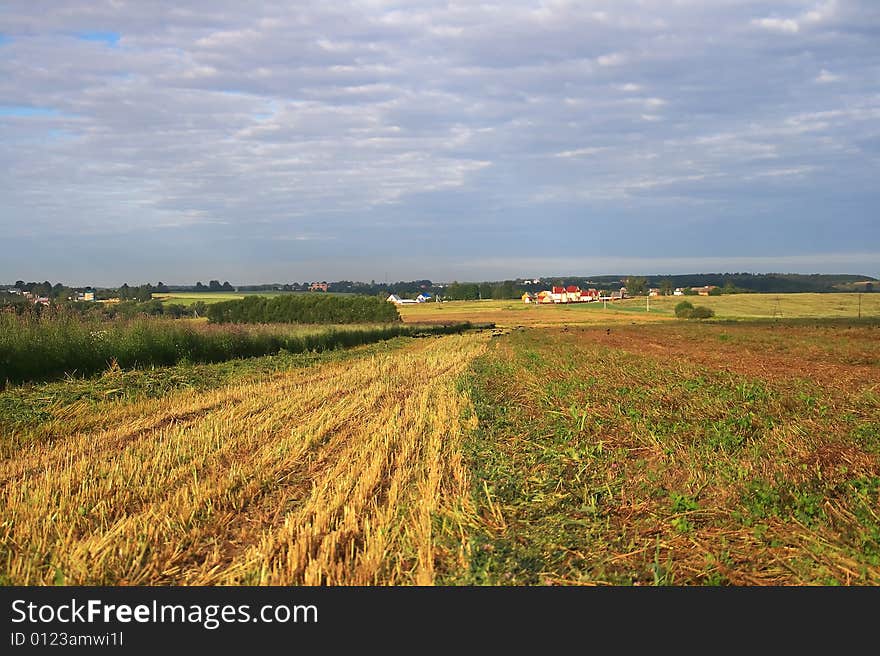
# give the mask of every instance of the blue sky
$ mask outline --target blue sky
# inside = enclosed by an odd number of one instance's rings
[[[3,236],[0,283],[21,278],[96,284],[222,279],[237,282],[412,279],[459,280],[616,273],[655,274],[719,271],[841,272],[880,276],[880,3],[865,1],[640,0],[457,3],[435,2],[174,2],[10,0],[0,8],[0,226]]]

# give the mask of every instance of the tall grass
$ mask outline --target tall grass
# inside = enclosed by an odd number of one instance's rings
[[[104,370],[115,362],[121,368],[172,365],[181,362],[217,362],[236,358],[260,356],[286,351],[297,353],[345,348],[418,333],[447,334],[459,332],[470,327],[467,323],[447,326],[377,325],[340,328],[322,328],[311,332],[284,326],[201,325],[196,323],[148,318],[110,322],[85,321],[73,316],[30,317],[2,314],[0,318],[0,384],[46,379],[66,375],[87,375]]]

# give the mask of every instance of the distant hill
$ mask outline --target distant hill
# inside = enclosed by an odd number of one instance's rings
[[[715,285],[721,287],[730,284],[742,290],[765,293],[832,292],[880,292],[880,280],[869,276],[846,274],[800,274],[778,273],[759,274],[747,273],[695,273],[691,274],[641,276],[646,279],[649,287],[659,287],[663,281],[668,280],[673,287],[695,287],[707,285]],[[574,284],[583,287],[611,287],[624,284],[627,275],[608,275],[604,276],[583,277],[545,278],[541,282],[561,284]]]

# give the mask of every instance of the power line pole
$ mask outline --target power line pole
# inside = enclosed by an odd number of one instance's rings
[[[862,292],[858,293],[858,317],[860,320],[861,316],[861,300],[862,294],[860,293]]]

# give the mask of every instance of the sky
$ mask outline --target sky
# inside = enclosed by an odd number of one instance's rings
[[[751,271],[880,275],[880,1],[657,0],[460,2],[163,0],[3,0],[0,9],[0,283],[46,279],[75,285],[228,280],[234,284],[328,280],[498,280],[518,277]]]

